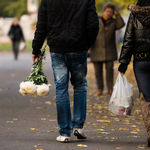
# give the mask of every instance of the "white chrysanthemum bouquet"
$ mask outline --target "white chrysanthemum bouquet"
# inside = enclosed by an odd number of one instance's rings
[[[35,97],[48,95],[50,92],[50,90],[51,84],[48,84],[47,78],[44,74],[42,70],[45,68],[43,67],[45,63],[43,63],[43,58],[44,60],[46,53],[45,55],[45,50],[47,45],[45,46],[44,47],[41,52],[41,58],[36,58],[35,63],[34,62],[33,67],[31,73],[28,78],[24,81],[20,83],[20,88],[19,92],[24,96],[30,96]]]

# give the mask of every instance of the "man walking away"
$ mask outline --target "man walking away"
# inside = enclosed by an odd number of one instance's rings
[[[35,35],[32,46],[33,47],[32,58],[34,63],[36,56],[41,57],[40,50],[43,44],[46,37],[47,37],[47,42],[50,48],[51,57],[55,83],[56,87],[56,96],[57,112],[57,116],[58,124],[60,128],[59,133],[61,134],[56,139],[57,141],[64,142],[70,142],[70,134],[73,132],[75,136],[79,139],[86,139],[83,126],[85,121],[86,115],[86,103],[87,83],[86,79],[87,69],[87,51],[95,42],[99,27],[98,22],[98,17],[96,11],[95,4],[95,0],[42,0],[39,10],[38,17],[37,28],[35,32]],[[74,90],[74,98],[73,115],[73,119],[71,119],[71,115],[69,98],[68,87],[69,77],[69,73],[71,76],[70,80]]]

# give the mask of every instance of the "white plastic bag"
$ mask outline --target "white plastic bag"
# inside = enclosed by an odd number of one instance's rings
[[[110,99],[109,106],[109,110],[113,113],[119,115],[123,115],[128,116],[126,115],[131,115],[131,111],[133,106],[133,100],[132,95],[133,97],[133,91],[132,89],[133,85],[127,82],[126,76],[124,75],[123,74],[123,78],[119,72],[119,74],[117,78],[116,83],[115,83],[112,95]]]
[[[25,51],[24,50],[26,46],[26,43],[25,42],[21,42],[20,47],[19,45],[19,50],[21,51]]]

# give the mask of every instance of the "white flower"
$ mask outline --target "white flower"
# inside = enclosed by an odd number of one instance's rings
[[[43,96],[48,95],[50,91],[50,86],[52,85],[41,84],[43,85],[39,85],[37,88],[37,93],[39,96]]]
[[[25,89],[25,82],[21,82],[20,85],[20,89]]]
[[[36,91],[36,87],[34,83],[29,81],[25,82],[22,82],[20,85],[20,89],[25,90],[28,96],[34,94]]]
[[[23,89],[20,89],[19,91],[23,96],[27,96],[27,92]]]
[[[51,87],[51,84],[48,84],[49,88]]]
[[[32,94],[32,97],[38,97],[38,96],[37,92],[36,92]]]

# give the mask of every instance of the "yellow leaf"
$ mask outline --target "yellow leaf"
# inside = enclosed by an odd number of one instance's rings
[[[54,132],[54,130],[48,130],[50,131],[46,131],[49,132]]]
[[[97,131],[106,131],[103,129],[97,129]]]
[[[36,109],[42,109],[42,107],[36,107]]]
[[[15,118],[12,120],[17,121],[20,119]]]
[[[141,124],[141,122],[136,122],[137,124]]]
[[[106,116],[101,117],[106,119],[108,117]]]
[[[38,130],[35,128],[30,128],[30,130]]]
[[[15,123],[12,121],[8,121],[5,123]]]
[[[83,147],[83,145],[81,144],[76,145],[79,147]]]
[[[135,131],[141,131],[137,128],[135,128]]]
[[[50,101],[46,101],[45,104],[47,104],[51,105],[52,103]]]

